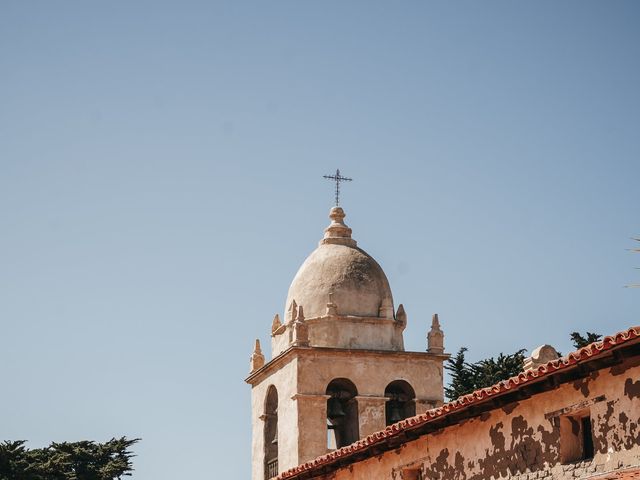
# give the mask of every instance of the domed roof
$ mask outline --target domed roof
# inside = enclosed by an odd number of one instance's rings
[[[351,229],[344,224],[343,220],[345,216],[343,209],[339,207],[333,207],[330,212],[331,224],[325,231],[325,235],[317,249],[312,252],[299,269],[290,286],[285,307],[285,313],[293,301],[304,308],[304,316],[308,319],[326,315],[333,305],[337,308],[337,315],[344,316],[375,317],[393,318],[393,302],[391,290],[386,275],[378,263],[369,255],[357,246],[356,241],[351,238]]]

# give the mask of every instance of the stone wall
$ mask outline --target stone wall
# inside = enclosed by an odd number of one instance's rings
[[[280,465],[284,465],[284,468],[296,465],[298,461],[298,445],[297,441],[298,435],[298,416],[297,403],[290,401],[296,392],[295,388],[297,380],[296,358],[290,362],[282,365],[272,371],[270,380],[255,385],[252,390],[252,479],[261,480],[265,479],[264,468],[264,433],[267,392],[272,385],[276,388],[278,397],[278,457]]]

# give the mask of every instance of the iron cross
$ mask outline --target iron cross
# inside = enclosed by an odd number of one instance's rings
[[[352,181],[352,178],[344,177],[340,175],[340,171],[341,170],[337,169],[335,175],[324,175],[323,177],[330,180],[335,181],[336,185],[335,190],[335,205],[339,207],[340,181]]]

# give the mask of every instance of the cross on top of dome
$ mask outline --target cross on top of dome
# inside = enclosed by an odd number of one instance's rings
[[[335,175],[324,175],[323,178],[331,180],[336,182],[335,191],[335,206],[339,206],[340,183],[340,182],[345,181],[351,181],[354,179],[350,178],[341,176],[339,168],[337,169]]]

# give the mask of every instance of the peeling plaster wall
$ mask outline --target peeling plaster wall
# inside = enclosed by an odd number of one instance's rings
[[[317,478],[336,480],[357,479],[375,479],[404,480],[416,478],[415,469],[421,470],[424,480],[478,480],[503,479],[524,480],[544,478],[553,479],[585,478],[597,472],[609,471],[640,464],[640,358],[633,358],[618,366],[594,372],[587,378],[563,384],[555,389],[486,413],[480,416],[423,436],[396,449],[343,468],[327,476]],[[591,418],[595,453],[593,459],[563,464],[560,458],[560,416],[589,410]]]
[[[276,387],[278,395],[278,458],[280,469],[293,467],[298,463],[297,434],[297,419],[298,415],[296,403],[290,400],[294,394],[297,381],[297,359],[290,361],[261,382],[252,388],[252,480],[264,480],[264,429],[265,423],[262,417],[265,412],[266,400],[268,389],[272,384]]]

